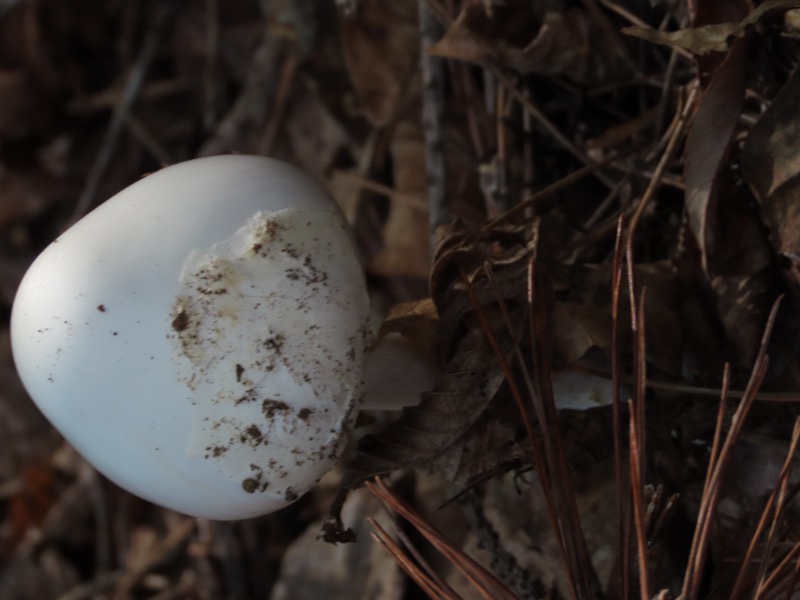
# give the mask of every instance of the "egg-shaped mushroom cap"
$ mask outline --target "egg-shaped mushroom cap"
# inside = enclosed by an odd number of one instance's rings
[[[345,218],[325,190],[301,171],[282,162],[254,156],[221,156],[193,160],[165,168],[131,185],[79,221],[42,252],[21,281],[12,312],[12,344],[17,369],[32,399],[72,445],[107,477],[139,496],[180,512],[215,519],[239,519],[271,512],[297,499],[331,468],[343,447],[362,393],[362,367],[368,332],[369,305],[358,253]]]

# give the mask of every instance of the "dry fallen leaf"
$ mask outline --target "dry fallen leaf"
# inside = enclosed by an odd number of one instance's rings
[[[546,75],[565,75],[581,83],[601,82],[614,79],[627,72],[627,68],[618,53],[617,49],[597,21],[581,8],[547,10],[528,2],[505,2],[473,0],[464,4],[461,12],[442,37],[429,51],[433,55],[476,63],[507,66],[523,73],[536,73]]]
[[[393,307],[381,325],[379,337],[394,333],[400,334],[418,344],[430,352],[435,353],[438,347],[438,327],[439,317],[435,306],[430,297],[422,300],[398,304]]]
[[[434,390],[423,394],[419,405],[404,409],[402,416],[377,435],[367,437],[359,444],[358,455],[349,466],[358,475],[368,476],[398,469],[412,467],[438,474],[448,479],[462,483],[496,466],[511,455],[509,444],[513,437],[514,426],[504,426],[485,412],[494,399],[504,379],[502,370],[486,358],[492,353],[481,330],[474,330],[463,338],[455,356],[446,366]]]
[[[519,425],[517,409],[507,401],[495,401],[505,379],[502,368],[494,356],[486,334],[475,320],[475,310],[464,288],[460,273],[465,272],[472,280],[471,287],[481,305],[494,313],[501,297],[505,300],[519,297],[525,290],[525,276],[530,250],[522,233],[498,231],[476,236],[461,232],[453,233],[440,244],[431,278],[432,296],[441,323],[439,351],[446,363],[433,391],[423,393],[420,405],[405,408],[400,418],[386,426],[379,434],[365,437],[359,445],[358,454],[350,465],[350,478],[355,479],[401,468],[412,467],[437,474],[462,484],[517,457],[515,432]],[[513,341],[502,323],[497,321],[495,333],[505,351],[510,351]],[[481,273],[486,260],[493,262],[497,286],[496,290]],[[511,313],[516,323],[525,319],[519,307]]]
[[[686,224],[699,252],[702,269],[715,292],[714,297],[734,362],[739,365],[750,365],[755,356],[761,329],[769,307],[774,298],[774,279],[764,237],[756,216],[736,193],[736,185],[726,167],[743,104],[746,82],[746,40],[737,38],[726,55],[696,56],[704,90],[687,139],[684,171]],[[696,24],[745,14],[750,4],[745,0],[733,3],[726,1],[705,4],[696,17]],[[759,16],[762,12],[743,18],[743,24]]]
[[[797,108],[800,97],[800,70],[796,69],[779,94],[751,130],[745,142],[742,160],[744,177],[761,205],[761,212],[768,226],[774,251],[784,260],[785,274],[795,298],[800,299],[800,228],[800,181],[797,176],[800,172],[800,118]]]
[[[686,144],[684,175],[686,186],[686,210],[688,226],[696,241],[700,250],[703,267],[708,270],[709,254],[713,248],[714,220],[717,209],[717,181],[729,152],[744,97],[745,42],[741,40],[734,44],[725,60],[713,74],[700,102],[697,112],[692,121],[691,128]]]
[[[597,309],[573,303],[557,302],[554,306],[552,315],[554,323],[553,334],[554,358],[568,364],[576,361],[583,356],[592,348],[601,348],[606,352],[610,351],[610,347],[612,326],[609,311],[605,309]]]
[[[796,0],[769,0],[762,3],[747,16],[739,22],[733,23],[713,23],[671,32],[660,31],[649,27],[633,26],[623,28],[622,32],[635,37],[659,44],[682,48],[696,54],[704,55],[713,52],[725,52],[729,49],[734,38],[742,38],[746,35],[748,27],[754,25],[767,14],[800,6],[800,2]]]
[[[746,34],[739,24],[727,23],[721,24],[713,24],[695,28],[684,29],[672,32],[661,31],[646,27],[633,26],[623,28],[621,32],[644,40],[659,44],[682,48],[696,54],[706,54],[710,52],[726,52],[730,46],[730,37],[742,38]]]

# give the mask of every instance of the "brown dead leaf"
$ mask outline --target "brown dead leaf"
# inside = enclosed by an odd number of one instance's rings
[[[746,39],[736,39],[723,61],[715,54],[697,58],[701,80],[706,86],[687,141],[684,174],[686,189],[685,207],[688,227],[696,242],[703,271],[711,284],[717,308],[735,363],[745,367],[752,363],[767,310],[774,299],[774,277],[768,252],[758,219],[737,194],[735,183],[725,168],[744,99]],[[710,2],[699,5],[695,25],[704,25],[711,21],[730,19],[747,11],[749,6],[746,0]],[[744,18],[744,23],[763,12]],[[725,198],[725,205],[720,204],[718,198]]]
[[[380,327],[379,338],[392,333],[398,333],[418,344],[432,353],[436,353],[438,346],[438,325],[439,319],[437,310],[430,297],[422,300],[394,305]]]
[[[800,100],[800,69],[796,69],[769,107],[750,130],[744,146],[742,166],[746,180],[759,200],[763,203],[779,188],[793,179],[800,171],[800,116],[796,110]]]
[[[377,435],[366,437],[359,445],[358,454],[350,465],[350,470],[358,474],[373,475],[403,468],[413,467],[437,473],[450,480],[465,483],[468,479],[494,467],[510,456],[510,443],[513,438],[513,420],[504,428],[500,420],[491,418],[486,412],[504,381],[502,369],[492,360],[491,350],[482,331],[475,329],[465,336],[433,391],[423,394],[420,405],[404,409],[402,416]]]
[[[713,298],[725,332],[725,338],[728,345],[726,358],[736,366],[750,368],[757,352],[764,325],[770,308],[778,294],[776,265],[764,231],[763,222],[758,212],[736,187],[736,182],[725,181],[721,189],[720,196],[725,198],[724,208],[720,207],[715,216],[713,234],[716,241],[708,255],[708,268],[705,273],[713,291]]]
[[[510,246],[503,247],[499,241],[497,245],[489,245],[481,250],[496,251],[520,252],[520,261],[509,265],[505,268],[498,268],[498,263],[494,261],[494,287],[486,285],[483,279],[483,260],[476,268],[475,273],[466,268],[471,259],[469,249],[459,248],[439,260],[434,268],[431,285],[433,291],[432,295],[440,313],[441,353],[448,357],[457,349],[459,341],[465,330],[476,326],[473,317],[474,306],[460,283],[452,283],[445,289],[439,288],[449,275],[453,274],[457,277],[463,272],[472,280],[472,289],[480,305],[485,307],[493,305],[500,301],[516,303],[521,302],[526,292],[527,265],[524,247]],[[494,309],[491,318],[496,322],[498,315]],[[485,242],[481,240],[475,244],[479,246]]]
[[[717,209],[717,181],[729,152],[744,98],[745,84],[744,72],[745,64],[745,40],[739,40],[732,47],[726,58],[714,73],[700,101],[700,105],[693,119],[686,145],[684,176],[686,187],[686,213],[689,228],[699,247],[704,270],[708,268],[709,254],[713,249],[714,219]]]
[[[383,248],[368,266],[370,272],[387,277],[398,276],[426,281],[430,273],[431,263],[430,242],[428,213],[417,205],[403,200],[401,195],[393,197],[388,220],[383,229]],[[421,130],[417,124],[406,121],[397,124],[391,146],[391,154],[396,190],[402,194],[425,193],[427,184],[425,161],[425,144]]]
[[[430,54],[474,63],[507,66],[523,73],[535,73],[547,75],[565,75],[580,83],[607,81],[628,72],[613,43],[594,19],[582,9],[547,10],[525,1],[504,2],[473,0],[464,5],[460,14],[437,43],[429,49]]]
[[[784,16],[784,22],[787,28],[796,32],[800,30],[800,10],[794,9],[786,12]]]
[[[552,324],[556,357],[567,364],[576,362],[584,353],[593,348],[600,350],[605,357],[611,357],[611,267],[605,264],[587,264],[573,272],[568,282],[561,283],[569,292],[568,300],[555,303]],[[636,265],[635,276],[638,288],[647,288],[645,311],[648,338],[658,341],[647,345],[646,356],[649,363],[665,373],[679,377],[683,372],[686,349],[695,335],[699,336],[705,333],[698,327],[688,328],[685,307],[689,293],[674,266],[668,260]],[[631,342],[630,311],[627,293],[620,298],[619,317],[619,348],[629,348]]]
[[[730,47],[729,42],[731,37],[742,38],[746,34],[739,24],[729,23],[707,25],[697,28],[684,29],[672,32],[659,31],[648,27],[631,26],[622,29],[623,33],[654,43],[682,48],[696,54],[706,54],[710,52],[726,52]]]
[[[713,52],[726,52],[731,46],[732,38],[742,38],[746,35],[748,27],[754,25],[767,14],[799,7],[799,0],[768,0],[757,7],[746,17],[739,22],[717,23],[711,23],[697,27],[684,29],[672,32],[665,32],[646,27],[634,26],[622,28],[622,32],[635,37],[659,44],[682,48],[696,54],[704,55]]]
[[[563,302],[558,302],[554,305],[553,316],[553,343],[556,359],[568,364],[576,361],[583,356],[592,348],[598,347],[609,353],[612,327],[610,313],[607,309],[597,309],[576,304]]]
[[[796,69],[768,109],[751,129],[745,142],[742,160],[744,177],[761,205],[761,212],[769,228],[772,244],[777,254],[785,259],[786,275],[795,298],[800,300],[800,213],[800,180],[797,176],[800,172],[800,116],[796,110],[800,99],[800,69]]]
[[[342,42],[345,60],[351,81],[359,96],[365,116],[376,126],[386,125],[414,103],[419,94],[418,72],[419,36],[417,17],[417,4],[412,2],[386,2],[379,0],[365,0],[359,3],[359,9],[355,15],[342,18],[341,27]]]
[[[439,318],[441,340],[439,353],[444,355],[445,367],[433,390],[423,394],[420,404],[404,409],[401,417],[378,434],[364,438],[350,467],[352,480],[397,469],[412,467],[437,473],[453,481],[463,483],[518,456],[516,448],[516,430],[519,426],[518,410],[508,401],[494,401],[506,377],[485,334],[475,319],[475,309],[464,288],[462,272],[471,280],[471,289],[485,311],[492,316],[494,333],[504,351],[509,352],[515,342],[497,316],[500,299],[510,302],[512,322],[524,322],[523,306],[518,301],[526,292],[525,276],[530,250],[523,233],[500,230],[473,233],[453,232],[440,243],[431,279],[432,295]],[[493,263],[495,285],[490,285],[482,269],[486,261]]]

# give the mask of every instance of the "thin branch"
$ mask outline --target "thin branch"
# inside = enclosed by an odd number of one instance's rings
[[[435,235],[438,228],[450,222],[451,218],[446,202],[446,172],[443,152],[444,144],[444,135],[442,127],[442,120],[444,109],[444,62],[441,58],[430,55],[427,50],[440,38],[441,29],[437,20],[428,6],[426,0],[418,0],[418,7],[420,27],[420,64],[423,82],[422,99],[422,121],[425,143],[430,233],[432,242],[430,248],[436,248]]]

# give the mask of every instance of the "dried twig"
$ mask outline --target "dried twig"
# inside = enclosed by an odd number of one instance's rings
[[[205,142],[198,153],[198,156],[207,156],[229,152],[236,149],[253,130],[262,126],[270,109],[277,79],[277,65],[283,42],[274,36],[264,35],[251,60],[244,86],[235,103],[219,123],[213,136]]]
[[[614,444],[614,462],[616,497],[617,530],[618,572],[620,587],[624,599],[629,598],[629,545],[626,534],[627,506],[628,498],[623,481],[623,436],[622,405],[620,397],[620,326],[619,319],[624,253],[623,255],[624,216],[619,216],[612,268],[612,320],[611,365],[613,386],[612,405],[612,413]]]
[[[259,154],[267,156],[270,154],[275,143],[279,127],[282,122],[287,102],[290,96],[295,77],[300,61],[299,57],[290,54],[285,60],[280,74],[279,81],[275,95],[273,109],[262,134],[258,150]]]
[[[486,600],[517,600],[511,591],[491,573],[457,547],[408,505],[391,492],[379,477],[372,482],[366,482],[367,489],[381,501],[388,510],[393,511],[406,520],[451,563],[471,584]],[[437,592],[443,594],[447,593],[437,586]],[[451,596],[444,595],[444,599]],[[429,582],[433,581],[426,576]]]
[[[420,61],[423,84],[422,99],[422,123],[425,141],[430,233],[432,242],[430,247],[435,249],[435,234],[437,229],[451,221],[450,214],[446,204],[446,175],[443,151],[444,145],[444,133],[442,127],[442,120],[444,105],[444,62],[441,58],[430,55],[427,51],[437,40],[441,32],[439,24],[428,7],[426,0],[418,0],[418,7],[421,39]]]
[[[637,312],[634,346],[634,382],[634,398],[628,401],[629,415],[630,465],[634,530],[636,537],[638,570],[641,598],[651,598],[650,577],[647,550],[647,538],[645,520],[645,508],[643,496],[645,469],[644,471],[646,451],[645,424],[645,390],[646,370],[645,313],[646,289],[643,289],[639,297],[639,308]]]
[[[441,586],[419,568],[405,553],[403,549],[383,528],[378,522],[370,517],[369,522],[373,529],[372,537],[382,545],[390,554],[395,561],[408,576],[433,600],[460,600],[458,596]]]
[[[647,188],[644,193],[631,219],[629,229],[629,235],[633,236],[639,221],[650,201],[661,183],[661,179],[678,146],[678,142],[682,139],[688,125],[689,119],[694,108],[699,86],[693,85],[671,136]]]

